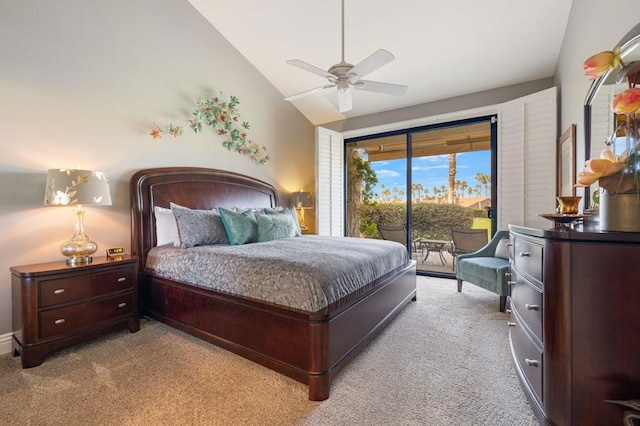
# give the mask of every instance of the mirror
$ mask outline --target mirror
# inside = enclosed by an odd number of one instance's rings
[[[625,84],[616,84],[615,80],[619,69],[610,71],[593,81],[588,91],[584,104],[584,145],[585,160],[600,156],[600,152],[606,147],[604,143],[613,132],[616,127],[616,118],[610,107],[614,96],[626,88]],[[636,48],[640,45],[640,24],[638,24],[621,39],[617,45],[621,47],[620,55],[625,64],[640,60],[640,48]],[[625,142],[626,138],[619,138],[611,148],[615,154],[621,154],[627,147]],[[591,190],[585,187],[584,208],[586,209],[590,206]]]

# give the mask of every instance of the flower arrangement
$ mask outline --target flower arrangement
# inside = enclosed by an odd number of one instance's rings
[[[237,97],[231,96],[228,101],[218,97],[206,99],[199,99],[196,104],[196,109],[192,112],[192,116],[181,125],[170,124],[163,129],[154,123],[155,128],[149,133],[154,139],[160,138],[163,134],[169,134],[175,137],[181,136],[185,127],[190,126],[195,133],[201,133],[205,124],[215,130],[218,135],[224,137],[222,144],[227,150],[233,150],[242,155],[249,156],[256,164],[263,165],[270,159],[266,152],[266,146],[258,144],[249,139],[247,133],[250,124],[245,121],[241,122],[237,107],[240,102]]]
[[[636,115],[640,109],[640,88],[635,87],[640,79],[640,61],[624,64],[620,56],[620,47],[610,51],[604,51],[590,57],[583,64],[585,74],[593,80],[602,76],[612,70],[619,69],[615,83],[620,84],[626,80],[628,87],[613,98],[611,110],[623,119],[617,121],[618,125],[604,143],[609,147],[602,151],[600,158],[588,160],[585,164],[585,170],[579,173],[577,187],[586,187],[598,181],[601,189],[614,193],[630,192],[631,189],[637,188],[638,178],[638,162],[640,150],[638,135],[638,124]],[[619,134],[624,134],[627,139],[627,150],[617,157],[609,148]]]

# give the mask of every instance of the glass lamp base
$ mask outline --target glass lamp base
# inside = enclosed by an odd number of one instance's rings
[[[91,262],[91,257],[90,255],[96,252],[98,247],[97,244],[89,239],[84,232],[83,223],[84,210],[81,205],[77,205],[75,210],[76,220],[75,231],[71,239],[62,244],[60,249],[62,254],[68,257],[66,264],[72,266],[86,264]]]
[[[73,266],[77,265],[86,264],[91,262],[91,255],[97,251],[97,244],[89,239],[82,240],[70,240],[64,243],[61,247],[61,253],[69,258],[66,261],[67,265]]]

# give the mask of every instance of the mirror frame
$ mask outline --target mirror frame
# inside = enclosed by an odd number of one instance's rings
[[[591,149],[591,126],[592,122],[591,117],[591,105],[600,88],[614,70],[610,70],[593,81],[588,91],[585,99],[583,108],[584,114],[584,157],[585,161],[590,159]],[[640,23],[634,27],[620,40],[616,46],[620,46],[620,55],[622,59],[631,52],[640,46]],[[591,187],[585,187],[584,200],[584,209],[590,208],[591,200]]]

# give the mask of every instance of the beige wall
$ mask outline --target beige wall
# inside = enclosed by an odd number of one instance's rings
[[[612,50],[620,39],[630,30],[640,22],[640,3],[636,0],[615,0],[606,2],[597,0],[573,0],[569,21],[565,35],[556,71],[555,81],[560,90],[561,103],[560,108],[560,132],[567,128],[573,123],[577,124],[577,142],[578,170],[582,170],[584,158],[584,121],[583,106],[586,95],[591,83],[583,74],[582,65],[585,59],[596,53],[606,50]],[[604,141],[592,141],[592,144],[600,144],[604,148]]]
[[[251,175],[275,185],[281,193],[281,202],[288,203],[288,192],[302,188],[314,190],[314,130],[310,123],[269,83],[185,0],[66,0],[52,1],[30,0],[3,0],[0,4],[0,207],[0,336],[11,331],[11,309],[10,266],[60,260],[59,245],[73,234],[74,219],[70,209],[42,207],[47,169],[80,167],[105,171],[110,179],[113,203],[110,207],[87,207],[85,223],[87,234],[100,245],[100,252],[107,247],[130,246],[129,179],[136,169],[177,165],[219,168]],[[188,117],[194,101],[199,97],[212,95],[218,91],[239,97],[242,118],[250,123],[249,137],[266,145],[272,160],[263,166],[257,166],[246,157],[227,151],[209,128],[197,136],[189,129],[182,138],[165,137],[154,141],[148,134],[154,121],[158,123],[180,122]]]

